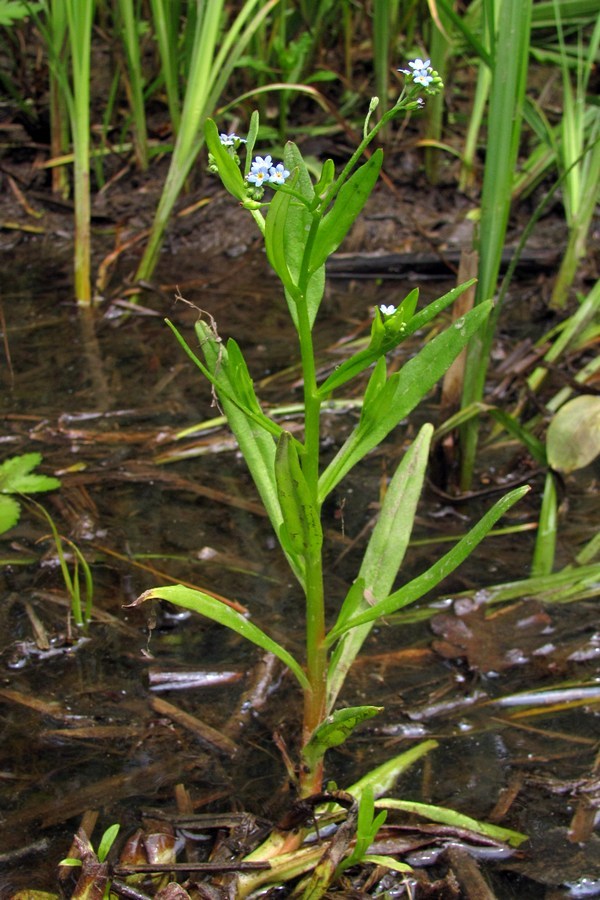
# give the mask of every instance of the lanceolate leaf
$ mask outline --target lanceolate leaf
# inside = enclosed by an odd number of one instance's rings
[[[299,664],[290,653],[242,615],[204,592],[181,585],[158,587],[145,592],[128,606],[138,606],[147,600],[156,599],[166,600],[177,606],[199,613],[239,634],[261,648],[276,655],[294,674],[303,690],[310,690],[306,675]]]
[[[375,318],[371,332],[371,339],[368,347],[352,356],[336,369],[319,388],[320,396],[325,397],[363,371],[374,362],[389,352],[418,330],[422,328],[448,306],[469,287],[473,284],[473,279],[455,288],[420,311],[404,320],[400,328],[394,328],[395,316],[384,326],[379,316]],[[415,291],[411,291],[399,307],[399,312],[404,302],[415,300]]]
[[[285,288],[293,294],[296,284],[296,280],[290,271],[288,246],[292,246],[296,256],[302,253],[303,247],[293,239],[290,242],[290,236],[288,232],[288,219],[293,218],[289,213],[293,198],[291,194],[283,191],[277,191],[270,203],[265,228],[265,248],[269,262],[279,277]],[[299,173],[294,171],[288,183],[290,188],[295,189]],[[296,312],[294,303],[290,308],[290,312]],[[297,322],[297,313],[293,321]]]
[[[405,554],[412,531],[415,515],[425,476],[433,429],[432,425],[425,425],[405,454],[388,487],[377,523],[370,538],[357,579],[347,595],[336,623],[336,628],[340,628],[346,621],[389,595]],[[328,678],[327,710],[332,708],[349,670],[374,624],[369,622],[344,633],[331,656]]]
[[[167,321],[184,350],[213,385],[218,395],[220,404],[247,464],[275,532],[279,536],[283,519],[277,495],[274,467],[276,445],[272,435],[281,433],[283,429],[262,413],[241,353],[233,342],[226,349],[206,322],[200,321],[196,324],[196,332],[206,360],[206,365],[198,359],[172,324]],[[296,557],[288,554],[288,548],[284,546],[284,551],[297,578],[303,584],[303,574]],[[230,350],[232,354],[233,375],[240,379],[239,384],[234,381],[229,363]]]
[[[315,320],[324,291],[325,277],[325,267],[321,266],[310,275],[306,284],[300,283],[304,267],[304,258],[311,229],[316,226],[316,213],[309,208],[314,200],[314,189],[302,155],[294,143],[287,142],[284,152],[284,165],[292,174],[292,180],[287,183],[305,199],[305,203],[279,190],[271,203],[266,219],[265,239],[269,260],[280,276],[284,285],[286,298],[294,324],[298,327],[297,302],[306,302],[311,328]]]
[[[378,714],[384,708],[373,706],[363,706],[359,707],[350,707],[338,710],[329,715],[314,731],[303,751],[304,756],[308,758],[321,758],[328,749],[343,744],[358,725],[362,722]]]
[[[383,440],[395,426],[413,410],[444,373],[471,337],[487,318],[491,308],[491,300],[472,310],[423,347],[417,355],[403,366],[401,370],[390,377],[378,393],[369,390],[366,394],[359,423],[320,478],[319,497],[321,502],[356,463]]]
[[[528,839],[527,835],[499,826],[488,823],[484,823],[451,809],[418,802],[384,798],[375,802],[377,808],[389,810],[399,810],[412,815],[419,815],[429,819],[455,828],[466,829],[485,835],[495,840],[504,841],[516,847]]]
[[[243,200],[247,198],[246,184],[238,165],[221,143],[217,127],[213,119],[207,119],[204,128],[206,141],[208,149],[214,158],[219,171],[219,175],[226,189],[238,200]]]
[[[383,152],[380,147],[368,161],[355,172],[341,188],[332,208],[323,219],[319,226],[315,243],[312,250],[309,270],[313,272],[320,268],[334,251],[338,248],[349,231],[370,195],[379,176],[383,159]]]
[[[342,633],[352,628],[391,614],[418,599],[434,588],[467,558],[488,533],[501,516],[531,489],[527,486],[511,491],[497,502],[467,534],[446,554],[425,572],[366,611],[352,617],[340,626],[333,629],[327,637],[327,643],[331,644]]]
[[[310,556],[315,557],[322,545],[322,531],[319,514],[309,490],[291,434],[283,432],[277,444],[275,460],[275,473],[279,502],[283,517],[282,532],[296,555],[304,561]]]
[[[280,538],[283,517],[279,501],[275,476],[275,462],[276,444],[271,432],[274,426],[280,435],[283,430],[266,417],[261,410],[242,356],[237,345],[225,348],[216,339],[208,325],[202,321],[197,323],[196,330],[205,356],[207,367],[214,380],[220,404],[227,418],[229,426],[237,441],[264,505],[276,535]],[[296,555],[289,552],[290,548],[282,542],[282,547],[294,572],[300,583],[304,584],[304,573]],[[240,406],[232,399],[238,390],[242,393],[238,400]],[[232,348],[233,372],[229,364],[229,352]],[[236,378],[241,378],[240,387],[236,382]]]

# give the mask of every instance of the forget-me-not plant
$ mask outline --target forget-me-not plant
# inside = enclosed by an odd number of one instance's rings
[[[170,324],[184,350],[210,382],[248,466],[280,546],[304,598],[305,641],[303,654],[293,652],[252,621],[208,593],[182,585],[153,588],[137,600],[162,598],[221,623],[277,657],[286,665],[302,691],[304,707],[299,741],[296,791],[304,798],[322,789],[324,758],[328,749],[343,743],[357,725],[379,712],[378,706],[337,707],[337,700],[348,672],[375,622],[422,597],[458,566],[526,489],[519,488],[497,502],[470,532],[419,576],[399,586],[396,581],[410,538],[426,470],[434,426],[424,425],[398,464],[382,502],[379,518],[345,598],[335,614],[327,614],[324,551],[327,535],[322,523],[324,505],[350,471],[389,435],[427,395],[489,315],[492,301],[480,304],[460,318],[460,328],[450,323],[388,375],[385,355],[419,332],[473,283],[468,281],[418,311],[418,288],[396,303],[376,307],[370,335],[356,352],[324,377],[316,363],[313,330],[325,291],[325,262],[341,246],[378,181],[384,154],[379,147],[365,160],[365,152],[383,126],[400,113],[420,107],[422,91],[434,95],[443,85],[429,60],[415,59],[405,71],[405,85],[395,105],[371,128],[369,122],[378,100],[371,101],[360,144],[338,174],[332,159],[325,160],[315,181],[296,143],[287,142],[281,163],[273,164],[271,156],[253,156],[259,129],[258,112],[251,117],[243,166],[230,152],[232,148],[209,119],[204,127],[212,171],[217,171],[225,187],[253,217],[264,239],[267,258],[279,279],[297,338],[302,372],[304,428],[290,432],[262,408],[240,347],[234,340],[222,341],[212,319],[195,324],[202,360]],[[330,399],[348,383],[370,369],[360,416],[333,458],[322,458],[322,415]],[[263,187],[268,184],[274,191],[263,200]]]

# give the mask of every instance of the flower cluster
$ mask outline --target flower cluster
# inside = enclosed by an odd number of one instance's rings
[[[398,71],[408,76],[413,83],[425,88],[426,93],[434,95],[440,91],[443,87],[443,82],[437,71],[432,68],[429,59],[424,60],[420,58],[416,58],[408,63],[409,69],[398,69]]]
[[[273,166],[271,155],[264,157],[256,156],[251,165],[250,171],[246,177],[247,181],[257,187],[261,187],[266,183],[283,185],[291,173],[284,167],[283,162]]]

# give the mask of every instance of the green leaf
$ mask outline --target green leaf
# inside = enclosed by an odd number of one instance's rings
[[[379,176],[383,160],[383,151],[379,147],[368,161],[357,170],[344,184],[340,190],[332,208],[319,224],[316,240],[312,250],[309,268],[311,272],[318,270],[341,244],[367,201]]]
[[[325,283],[325,267],[321,267],[311,274],[305,287],[300,284],[306,247],[313,223],[317,216],[310,208],[314,201],[314,189],[302,155],[294,143],[287,142],[284,152],[284,165],[292,174],[292,180],[287,183],[304,201],[283,190],[278,190],[270,204],[266,219],[265,242],[268,258],[283,283],[287,302],[294,325],[298,328],[297,303],[301,297],[300,290],[304,290],[310,326],[313,325],[323,296]]]
[[[375,854],[366,854],[361,861],[367,863],[369,862],[379,866],[383,866],[391,870],[402,874],[411,872],[413,871],[412,867],[407,864],[399,862],[392,857]]]
[[[283,429],[262,412],[243,358],[235,342],[228,342],[226,349],[213,329],[204,321],[197,322],[195,328],[206,362],[202,363],[187,344],[173,324],[166,320],[185,352],[215,388],[221,408],[237,441],[275,532],[279,536],[283,518],[277,494],[274,466],[276,445],[273,436],[279,437]],[[295,556],[289,554],[284,546],[289,563],[299,581],[302,585],[304,576]],[[239,386],[233,381],[236,377],[241,379],[239,390],[240,396],[235,396]],[[232,367],[229,366],[229,352],[232,352]]]
[[[26,0],[0,0],[0,26],[8,27],[12,26],[15,22],[26,18],[33,12],[37,12],[42,7],[41,3],[24,2]]]
[[[423,347],[417,355],[403,366],[401,370],[390,377],[377,393],[369,388],[365,396],[360,421],[335,457],[319,478],[319,498],[321,503],[354,465],[382,441],[393,428],[415,408],[444,373],[472,336],[485,321],[491,309],[491,301],[487,301],[472,310]]]
[[[486,406],[484,407],[496,421],[500,423],[503,427],[526,447],[533,458],[538,464],[544,467],[547,465],[546,449],[543,443],[530,431],[519,422],[515,417],[503,410],[492,406]]]
[[[30,474],[33,469],[42,462],[42,456],[38,452],[32,452],[5,460],[0,466],[0,493],[27,493],[42,492],[56,489],[60,487],[60,481],[53,477],[42,475]]]
[[[359,805],[354,846],[348,856],[344,858],[335,870],[335,878],[339,877],[345,870],[363,861],[368,848],[374,841],[379,830],[386,821],[387,810],[375,816],[373,791],[371,787],[367,786],[364,791]]]
[[[351,617],[369,608],[369,604],[373,604],[388,596],[403,560],[410,538],[426,472],[433,427],[427,423],[422,428],[400,463],[387,489],[378,519],[366,549],[356,582],[351,587],[339,613],[335,627],[339,628]],[[331,656],[327,684],[327,710],[332,708],[349,670],[374,623],[367,623],[343,634]]]
[[[309,556],[315,557],[320,551],[323,539],[319,513],[311,494],[299,461],[298,453],[291,433],[283,432],[278,441],[275,458],[275,475],[279,502],[283,517],[283,523],[281,528],[285,543],[290,545],[297,556],[305,562]]]
[[[506,842],[516,847],[528,839],[527,835],[505,828],[480,821],[447,808],[410,801],[383,798],[374,802],[377,808],[389,810],[401,810],[413,815],[419,815],[436,822],[454,827],[468,830],[485,835],[495,840]]]
[[[600,397],[596,395],[583,395],[566,402],[554,416],[548,429],[546,442],[547,446],[548,463],[555,470],[569,473],[589,465],[600,454]]]
[[[350,707],[338,710],[329,715],[315,730],[311,736],[303,751],[303,755],[309,759],[320,759],[328,749],[343,744],[358,725],[381,712],[384,707],[366,706],[359,707]]]
[[[422,574],[366,611],[352,617],[341,625],[334,628],[327,637],[327,643],[331,644],[340,634],[349,629],[391,614],[418,599],[434,588],[463,562],[484,538],[498,520],[503,515],[531,489],[527,485],[510,492],[498,501],[494,505],[466,535],[446,554]]]
[[[296,255],[303,253],[303,245],[298,246],[288,240],[290,236],[286,233],[289,211],[294,198],[290,192],[278,190],[270,203],[265,225],[265,249],[270,264],[280,279],[286,291],[294,292],[297,282],[291,274],[288,262],[291,247]],[[299,178],[299,172],[294,170],[288,183],[289,189],[294,190]],[[292,316],[297,324],[297,314],[294,302],[290,307],[290,312],[294,311]]]
[[[327,397],[331,392],[350,380],[400,344],[408,337],[422,328],[448,306],[469,287],[473,284],[474,278],[460,285],[430,304],[418,313],[413,315],[418,297],[418,289],[414,289],[404,299],[399,306],[396,313],[391,317],[384,324],[378,310],[373,322],[369,346],[348,359],[333,372],[319,388],[319,396]]]
[[[242,615],[235,610],[202,591],[181,585],[154,588],[145,592],[127,607],[136,607],[150,599],[163,599],[179,607],[191,610],[227,627],[261,648],[276,655],[290,670],[296,677],[303,690],[308,691],[310,687],[307,677],[299,664],[290,653]]]
[[[246,175],[249,173],[252,162],[256,140],[258,135],[259,125],[259,114],[257,110],[254,110],[251,115],[249,127],[247,135],[246,146],[246,157],[244,173]]]
[[[0,535],[15,526],[19,519],[21,508],[19,503],[13,498],[8,496],[0,496]]]
[[[315,197],[322,199],[326,196],[327,192],[335,177],[335,166],[332,159],[327,159],[323,164],[320,177],[314,188]]]
[[[239,166],[221,143],[218,130],[214,121],[210,118],[206,120],[204,128],[207,147],[214,159],[217,167],[219,176],[226,190],[238,200],[247,200],[247,184],[243,177]]]
[[[552,470],[547,470],[539,518],[535,544],[531,566],[531,577],[541,577],[551,575],[554,565],[558,525],[558,495],[556,482],[557,476]]]
[[[196,330],[206,361],[205,368],[179,336],[180,341],[192,359],[196,361],[215,386],[221,408],[236,439],[268,515],[276,535],[280,537],[283,518],[278,496],[275,474],[275,460],[276,446],[274,435],[278,438],[283,432],[280,426],[270,420],[262,411],[243,357],[236,343],[231,341],[224,347],[206,322],[196,322]],[[283,549],[300,584],[304,584],[304,572],[295,553],[282,543]]]
[[[101,862],[105,861],[112,846],[120,830],[120,824],[116,823],[106,829],[101,838],[97,853],[98,860]]]

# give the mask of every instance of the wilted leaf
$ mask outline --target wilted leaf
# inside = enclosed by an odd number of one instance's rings
[[[547,432],[547,453],[549,465],[556,470],[568,473],[584,467],[591,463],[600,452],[600,396],[590,395],[582,395],[564,404],[553,417]]]

